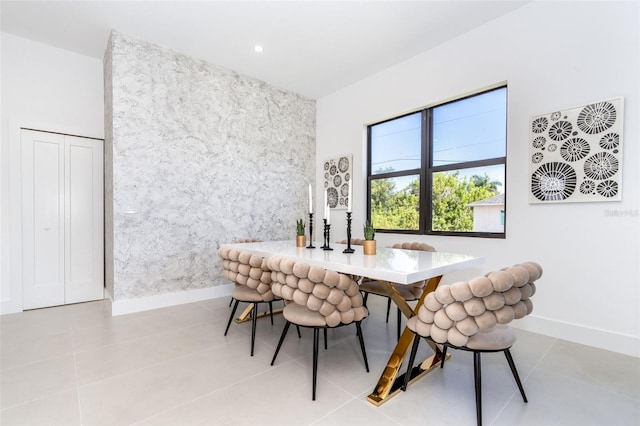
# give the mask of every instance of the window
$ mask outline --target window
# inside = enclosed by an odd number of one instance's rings
[[[368,126],[368,217],[378,231],[408,233],[493,237],[504,238],[505,233],[506,139],[506,115],[507,87],[494,89]]]

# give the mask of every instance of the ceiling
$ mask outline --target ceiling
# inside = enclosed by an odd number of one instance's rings
[[[528,2],[516,0],[486,1],[433,0],[413,1],[158,1],[1,1],[1,31],[92,57],[102,59],[111,29],[121,32],[224,67],[314,99],[322,97],[397,63],[405,60],[522,6]],[[257,43],[265,49],[260,54],[253,51]]]

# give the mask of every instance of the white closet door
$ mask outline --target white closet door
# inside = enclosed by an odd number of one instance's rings
[[[28,130],[21,130],[22,165],[23,263],[23,309],[29,309],[102,299],[104,290],[103,221],[103,141]]]
[[[104,285],[103,272],[104,268],[103,243],[103,141],[70,136],[65,136],[65,296],[64,300],[66,304],[99,299],[103,298]]]
[[[64,252],[64,135],[22,130],[21,135],[22,202],[23,244],[23,308],[28,309],[64,304],[65,275]]]

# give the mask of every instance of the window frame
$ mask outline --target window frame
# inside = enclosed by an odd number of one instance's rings
[[[367,145],[367,220],[371,222],[371,191],[373,180],[384,179],[413,175],[418,175],[420,179],[419,192],[419,225],[417,230],[401,229],[388,229],[376,228],[376,232],[385,233],[451,236],[505,239],[507,234],[507,187],[508,109],[508,87],[506,82],[498,85],[480,90],[472,93],[374,123],[367,125],[366,129]],[[504,157],[499,157],[437,166],[433,166],[433,110],[439,107],[495,91],[505,89],[505,144]],[[504,219],[503,232],[446,231],[433,231],[432,226],[433,213],[432,202],[432,193],[433,177],[435,173],[490,166],[503,165],[504,171],[503,191],[504,195],[503,217]],[[420,168],[383,173],[373,174],[372,167],[372,127],[421,112],[421,161]]]

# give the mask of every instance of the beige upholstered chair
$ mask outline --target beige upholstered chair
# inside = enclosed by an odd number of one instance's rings
[[[536,289],[534,282],[540,278],[543,272],[541,266],[534,262],[527,262],[474,278],[467,282],[458,282],[448,286],[441,286],[427,296],[417,315],[408,320],[408,327],[416,333],[409,361],[403,390],[405,390],[411,374],[415,357],[421,337],[425,337],[443,346],[442,368],[445,361],[448,347],[474,352],[474,366],[477,424],[482,425],[481,382],[481,352],[504,352],[524,402],[528,402],[509,349],[517,338],[508,323],[529,314],[533,307],[530,299]]]
[[[366,306],[369,293],[387,298],[387,306],[386,321],[388,323],[391,304],[391,300],[388,295],[384,292],[383,288],[378,281],[363,278],[360,284],[360,289],[364,295],[364,302]],[[426,282],[421,281],[408,285],[393,285],[406,301],[415,301],[421,298]],[[392,248],[399,248],[403,249],[428,251],[435,252],[435,248],[426,243],[412,242],[398,243],[393,245]],[[402,316],[399,307],[397,310],[397,335],[399,340],[401,332],[401,322]]]
[[[251,351],[251,357],[254,353],[256,325],[258,314],[258,305],[261,303],[268,303],[271,315],[271,322],[273,326],[273,310],[272,303],[276,298],[271,289],[271,271],[266,268],[266,261],[263,257],[250,254],[237,249],[223,248],[218,249],[218,255],[222,260],[223,276],[236,284],[231,297],[235,302],[224,335],[226,336],[238,306],[239,302],[249,303],[253,303],[252,322]]]
[[[260,242],[264,240],[256,239],[240,239],[232,241],[232,243],[243,243]],[[232,296],[229,303],[229,306],[230,308],[233,303],[234,299],[233,296]]]
[[[297,261],[276,256],[270,256],[267,261],[268,268],[272,270],[272,287],[274,294],[288,301],[282,311],[286,322],[271,363],[273,366],[291,323],[298,326],[313,328],[314,332],[312,387],[312,399],[315,400],[316,393],[319,330],[323,329],[325,333],[325,350],[326,348],[326,329],[347,325],[355,322],[358,337],[364,360],[366,371],[369,370],[361,327],[361,322],[368,314],[357,284],[350,276],[311,265],[302,261]]]

